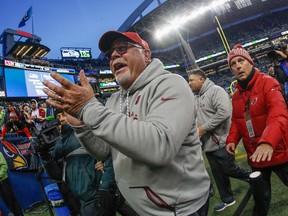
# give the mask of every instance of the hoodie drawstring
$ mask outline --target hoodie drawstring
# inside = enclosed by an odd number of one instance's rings
[[[130,113],[129,106],[129,91],[130,93],[129,89],[127,92],[126,99],[126,105],[127,107],[126,112],[126,116],[129,117],[129,111]],[[120,109],[120,113],[123,113],[122,107],[123,99],[122,100],[123,96],[123,91],[121,88],[120,93],[120,104],[119,102]]]

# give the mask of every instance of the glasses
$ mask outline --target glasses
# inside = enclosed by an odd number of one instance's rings
[[[114,46],[113,46],[107,51],[105,53],[106,56],[109,61],[111,58],[112,53],[115,51],[120,55],[121,55],[121,56],[127,52],[128,48],[134,47],[138,48],[143,49],[142,46],[129,42],[122,42],[118,44]]]

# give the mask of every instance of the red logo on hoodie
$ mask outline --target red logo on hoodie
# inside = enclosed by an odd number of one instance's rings
[[[161,96],[161,101],[164,101],[173,100],[177,98],[162,97]]]
[[[135,105],[137,105],[138,104],[141,97],[141,95],[138,95],[136,99]]]

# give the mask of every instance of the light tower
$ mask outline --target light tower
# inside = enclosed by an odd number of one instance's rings
[[[40,59],[46,55],[50,50],[49,48],[41,44],[40,45],[41,38],[37,36],[27,32],[16,30],[11,29],[7,28],[9,29],[4,30],[0,37],[0,42],[2,45],[2,53],[3,57],[15,59],[22,59],[25,57],[32,58],[36,58]]]

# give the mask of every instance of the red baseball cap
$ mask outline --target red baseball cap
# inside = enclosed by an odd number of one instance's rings
[[[105,53],[107,51],[110,49],[114,41],[120,38],[125,38],[129,40],[138,44],[146,50],[150,50],[148,43],[140,37],[137,33],[133,32],[125,32],[113,31],[109,31],[105,33],[104,33],[100,39],[98,45],[100,50]]]

